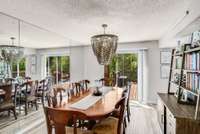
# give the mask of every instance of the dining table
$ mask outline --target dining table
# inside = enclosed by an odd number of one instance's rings
[[[57,108],[61,110],[68,111],[76,111],[84,113],[86,116],[87,120],[100,120],[107,117],[115,110],[115,106],[117,102],[121,99],[122,93],[124,89],[123,88],[115,87],[103,87],[102,90],[103,94],[100,96],[94,96],[93,93],[95,91],[95,87],[90,87],[87,91],[78,95],[74,96],[70,98],[64,98],[62,102]],[[108,89],[110,90],[107,90]]]

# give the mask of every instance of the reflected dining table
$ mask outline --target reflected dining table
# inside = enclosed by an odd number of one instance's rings
[[[76,96],[74,96],[70,98],[64,98],[62,102],[59,107],[57,107],[58,109],[63,110],[67,112],[68,111],[76,111],[81,112],[85,114],[88,120],[100,120],[107,117],[115,110],[115,106],[116,104],[121,98],[123,90],[123,88],[115,87],[111,87],[111,90],[110,90],[101,96],[96,96],[99,97],[100,97],[94,104],[90,105],[87,109],[78,108],[71,106],[74,105],[76,103],[80,102],[85,99],[91,96],[93,96],[94,88],[89,88],[89,90],[88,91]],[[95,95],[94,97],[96,97]]]

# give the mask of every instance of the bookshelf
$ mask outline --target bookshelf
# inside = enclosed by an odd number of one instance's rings
[[[185,44],[183,47],[183,51],[181,52],[176,52],[176,50],[174,48],[172,51],[171,61],[170,70],[169,80],[168,87],[168,94],[172,95],[173,93],[177,98],[177,102],[181,104],[190,105],[194,105],[195,107],[195,113],[194,115],[196,120],[198,118],[200,101],[200,47],[193,48],[192,49],[190,44]],[[171,89],[171,84],[175,85],[177,87],[177,91],[176,92],[172,92]],[[175,81],[173,77],[174,75],[174,73],[175,71],[177,76],[178,74],[178,80]],[[178,59],[179,61],[176,60]]]

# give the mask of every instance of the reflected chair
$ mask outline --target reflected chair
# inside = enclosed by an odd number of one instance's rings
[[[2,88],[5,92],[5,94],[3,100],[0,104],[0,112],[8,111],[9,114],[11,110],[12,111],[14,115],[15,119],[17,119],[15,106],[15,102],[13,102],[12,97],[12,84],[9,84],[1,86],[1,90]],[[15,87],[15,93],[14,93],[15,95],[17,91],[17,87]],[[15,98],[14,101],[16,100]]]
[[[92,133],[97,134],[120,134],[124,133],[123,125],[124,121],[124,113],[125,109],[126,97],[122,97],[117,103],[115,106],[115,108],[118,112],[118,116],[114,117],[111,116],[101,121],[95,125],[92,129]]]
[[[44,104],[45,88],[45,81],[47,80],[43,79],[42,80],[38,81],[40,82],[36,81],[36,94],[37,98],[41,100],[42,104]]]
[[[28,113],[28,108],[29,104],[35,105],[36,110],[38,110],[38,106],[37,102],[36,91],[35,83],[32,81],[28,81],[24,83],[20,86],[21,90],[24,90],[23,95],[20,99],[21,102],[25,104],[25,115],[29,114]]]

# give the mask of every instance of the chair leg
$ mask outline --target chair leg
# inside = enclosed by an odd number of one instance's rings
[[[16,121],[17,119],[17,117],[15,108],[12,109],[13,113],[13,114],[15,118]]]
[[[29,114],[28,113],[28,102],[25,102],[25,115]]]
[[[123,134],[127,133],[126,132],[126,128],[124,123],[123,125]]]
[[[124,117],[124,125],[126,129],[127,126],[126,117]]]
[[[35,105],[37,111],[38,109],[37,100],[35,100]]]
[[[130,117],[131,113],[130,112],[130,108],[128,104],[127,109],[127,114],[128,122],[130,122]]]
[[[8,116],[10,116],[10,110],[8,110]]]

